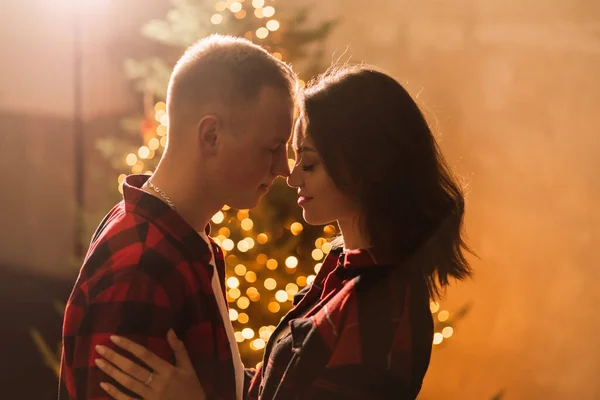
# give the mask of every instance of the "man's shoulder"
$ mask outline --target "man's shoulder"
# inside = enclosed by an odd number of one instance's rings
[[[123,201],[114,207],[105,217],[98,227],[92,238],[85,260],[82,266],[82,272],[87,272],[87,276],[110,266],[112,271],[117,272],[121,267],[132,266],[144,262],[154,262],[158,260],[166,263],[169,259],[164,251],[160,254],[159,248],[167,242],[166,235],[152,220],[142,215],[126,210]]]
[[[109,242],[112,248],[128,247],[137,243],[146,243],[150,244],[157,240],[166,236],[165,232],[159,228],[155,221],[144,215],[136,213],[126,209],[122,201],[114,207],[104,218],[97,228],[92,238],[90,246],[90,252],[94,251],[98,245]]]

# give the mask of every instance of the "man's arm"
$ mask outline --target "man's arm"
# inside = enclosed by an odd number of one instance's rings
[[[87,291],[87,302],[83,304],[70,304],[65,317],[65,329],[74,333],[64,337],[64,360],[67,386],[70,386],[70,399],[111,399],[99,386],[100,382],[107,381],[115,385],[129,395],[133,395],[99,370],[95,364],[95,359],[99,357],[94,346],[101,344],[119,351],[108,338],[114,334],[126,337],[146,347],[167,361],[172,362],[172,354],[166,339],[166,333],[171,328],[178,330],[183,328],[178,313],[185,289],[183,280],[169,260],[146,248],[136,264],[123,266],[127,261],[120,261],[121,265],[103,266],[106,270],[96,272],[101,277],[96,281],[88,280],[89,288],[84,287],[79,290]],[[79,322],[77,327],[67,329],[71,320]]]

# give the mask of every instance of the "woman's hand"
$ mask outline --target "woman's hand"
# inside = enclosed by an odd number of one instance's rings
[[[174,366],[156,355],[146,348],[122,337],[112,336],[111,340],[116,345],[134,355],[153,369],[152,373],[123,356],[104,346],[96,346],[97,352],[107,360],[95,359],[96,363],[99,368],[122,385],[140,396],[145,400],[204,400],[206,396],[197,377],[184,345],[171,329],[167,335],[167,341],[175,353],[176,365]],[[122,392],[112,385],[104,382],[99,385],[113,398],[119,400],[136,400]]]

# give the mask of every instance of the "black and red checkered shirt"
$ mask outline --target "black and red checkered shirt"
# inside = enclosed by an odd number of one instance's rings
[[[373,252],[364,250],[349,251],[343,254],[338,249],[328,255],[312,285],[298,294],[296,306],[283,320],[272,335],[279,341],[271,340],[267,345],[263,362],[250,385],[248,399],[308,399],[312,400],[329,399],[415,399],[420,390],[430,359],[433,336],[433,324],[426,285],[422,277],[414,276],[405,268],[387,263],[384,257]],[[285,326],[290,326],[290,333],[279,338],[279,334]]]
[[[171,327],[184,342],[201,383],[209,398],[235,399],[235,381],[231,350],[215,295],[225,296],[224,287],[222,293],[214,293],[211,284],[213,268],[210,264],[211,254],[207,244],[190,225],[166,204],[140,189],[149,176],[133,175],[126,178],[123,187],[125,199],[113,208],[97,229],[66,308],[63,330],[63,347],[59,399],[107,399],[111,398],[98,386],[101,381],[111,382],[125,392],[131,394],[95,366],[94,359],[99,357],[94,349],[98,343],[114,348],[108,337],[113,334],[125,336],[146,347],[166,360],[173,362],[173,356],[166,339],[167,332]],[[212,241],[216,267],[222,283],[225,274],[222,250]]]

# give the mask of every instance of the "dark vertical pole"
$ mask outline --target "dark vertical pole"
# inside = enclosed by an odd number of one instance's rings
[[[85,206],[84,183],[85,169],[83,119],[82,108],[82,23],[81,0],[74,1],[73,20],[74,37],[73,60],[73,99],[74,103],[73,112],[74,145],[75,196],[76,211],[75,216],[75,256],[80,259],[84,256],[84,247],[83,243],[84,225],[83,211]]]

